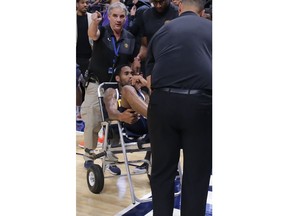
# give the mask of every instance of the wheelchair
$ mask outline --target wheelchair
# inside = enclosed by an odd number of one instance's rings
[[[99,159],[102,160],[102,167],[98,164],[93,164],[87,171],[86,178],[89,190],[93,193],[97,194],[101,193],[104,187],[104,178],[115,177],[113,176],[105,175],[106,165],[111,164],[125,164],[125,168],[126,172],[116,176],[127,176],[130,192],[131,199],[133,204],[136,202],[140,203],[149,202],[153,201],[151,197],[145,198],[138,198],[135,193],[133,185],[132,176],[135,175],[143,175],[143,173],[141,174],[132,173],[130,170],[130,166],[136,166],[135,163],[137,164],[142,162],[147,164],[147,170],[146,175],[150,182],[150,178],[152,161],[152,155],[149,161],[144,159],[140,160],[129,160],[128,154],[136,152],[144,152],[151,151],[150,143],[146,143],[142,140],[133,142],[127,142],[124,138],[122,127],[122,122],[115,120],[110,120],[107,113],[103,99],[104,91],[109,88],[118,88],[118,84],[115,82],[104,82],[99,85],[97,94],[98,96],[102,119],[101,125],[103,130],[104,140],[102,146],[97,148],[99,151],[99,153],[92,154],[91,159],[95,160]],[[125,162],[115,161],[109,161],[108,154],[112,154],[111,153],[115,155],[122,154]],[[180,180],[182,186],[182,175],[181,168],[179,162],[178,169]],[[179,195],[181,190],[177,191],[179,192],[175,192],[175,196]]]
[[[126,172],[116,176],[127,176],[130,192],[132,203],[135,204],[135,202],[147,202],[151,201],[151,198],[139,199],[135,194],[132,179],[132,175],[142,175],[130,172],[130,165],[136,166],[135,163],[137,164],[142,162],[147,164],[147,177],[149,178],[151,171],[151,160],[149,161],[144,159],[140,160],[129,160],[128,153],[151,151],[150,143],[136,142],[125,142],[125,141],[122,129],[122,123],[116,120],[110,120],[104,104],[103,99],[104,91],[109,88],[118,88],[118,84],[115,82],[104,82],[99,85],[97,94],[98,94],[99,103],[101,112],[102,118],[101,126],[103,131],[104,139],[102,146],[96,148],[100,152],[92,155],[91,159],[95,160],[102,159],[102,166],[94,163],[87,171],[86,177],[89,190],[93,193],[97,194],[101,193],[104,187],[104,178],[114,177],[109,175],[105,175],[106,165],[111,164],[125,164],[125,168]],[[111,161],[108,154],[112,153],[113,155],[122,154],[124,161]]]

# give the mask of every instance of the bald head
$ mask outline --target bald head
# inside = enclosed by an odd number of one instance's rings
[[[200,16],[201,16],[204,11],[205,2],[207,1],[203,0],[182,0],[180,1],[179,10],[179,14],[180,14],[186,11],[192,11],[196,13]]]

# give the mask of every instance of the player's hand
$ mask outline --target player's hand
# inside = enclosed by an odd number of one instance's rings
[[[121,113],[121,121],[129,124],[133,124],[137,122],[139,118],[139,116],[134,110],[130,109],[126,109],[125,111]]]

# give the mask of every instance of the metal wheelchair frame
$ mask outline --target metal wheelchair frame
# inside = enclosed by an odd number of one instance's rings
[[[92,160],[101,159],[102,161],[102,167],[97,164],[93,164],[87,171],[87,182],[89,189],[92,193],[99,194],[103,190],[104,184],[104,178],[115,177],[115,176],[104,176],[107,164],[125,164],[125,168],[126,172],[122,174],[116,176],[127,176],[130,190],[130,194],[133,205],[136,202],[143,203],[152,201],[152,197],[139,199],[136,195],[133,186],[132,175],[143,175],[139,174],[131,173],[129,166],[135,163],[139,163],[144,162],[148,164],[147,177],[150,181],[151,166],[152,162],[152,156],[150,161],[144,159],[140,160],[129,160],[127,154],[136,152],[149,151],[151,150],[150,143],[140,144],[136,142],[131,142],[127,143],[124,141],[121,122],[114,120],[109,120],[108,116],[103,99],[104,91],[109,88],[117,88],[118,84],[115,82],[104,82],[99,85],[98,90],[98,96],[99,102],[102,118],[101,126],[103,127],[104,141],[102,146],[98,154],[94,153],[91,157]],[[117,128],[119,135],[119,141],[120,145],[115,145],[111,144],[109,133],[113,125]],[[107,156],[107,152],[110,152],[114,154],[123,154],[124,162],[117,161],[113,162],[109,161]],[[180,178],[180,182],[182,186],[182,172],[181,167],[179,162],[178,166],[178,170]],[[175,196],[179,196],[182,190],[175,192]]]

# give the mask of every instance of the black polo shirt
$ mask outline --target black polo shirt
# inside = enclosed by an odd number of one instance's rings
[[[142,34],[143,36],[147,37],[148,44],[154,34],[166,23],[175,18],[178,17],[178,9],[173,4],[169,3],[168,7],[161,13],[157,12],[154,7],[147,9],[143,14],[142,19],[143,23]]]
[[[113,66],[113,60],[115,56],[112,39],[114,35],[110,25],[108,25],[103,27],[99,27],[100,32],[100,36],[98,40],[93,42],[93,48],[92,55],[90,63],[88,70],[91,75],[98,78],[100,83],[110,81],[115,81],[113,74],[108,74],[108,69]],[[120,39],[116,43],[116,49],[120,43],[119,54],[115,67],[121,64],[127,64],[133,62],[134,58],[137,54],[135,43],[135,39],[133,35],[129,32],[123,28]]]
[[[204,18],[198,16],[194,13],[189,11],[181,14],[182,15],[162,27],[154,36],[150,42],[146,60],[146,68],[147,76],[151,75],[151,85],[152,89],[168,87],[174,88],[193,89],[203,89],[212,90],[212,22]]]

